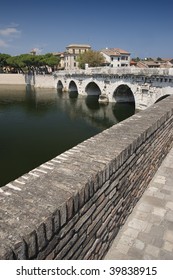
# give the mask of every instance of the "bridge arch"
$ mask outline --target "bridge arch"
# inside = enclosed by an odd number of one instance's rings
[[[171,95],[169,94],[167,94],[160,97],[160,98],[155,101],[155,103],[157,103],[162,100]]]
[[[78,89],[76,84],[72,79],[69,84],[68,91],[69,93],[69,97],[72,98],[77,98],[78,94]]]
[[[94,82],[90,82],[90,84],[89,82],[85,89],[85,93],[86,92],[88,96],[94,95],[97,96],[101,95],[101,91],[99,86]]]
[[[57,85],[57,89],[58,91],[62,91],[63,89],[63,84],[60,79],[59,81],[58,79]]]
[[[78,89],[76,84],[72,79],[69,84],[68,91],[71,92],[78,92]]]
[[[113,98],[115,102],[120,103],[126,102],[135,104],[135,98],[133,93],[130,87],[126,84],[122,84],[118,86],[113,93]]]

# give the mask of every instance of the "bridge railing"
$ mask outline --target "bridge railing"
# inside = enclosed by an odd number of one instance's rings
[[[87,69],[69,70],[60,70],[53,73],[54,76],[75,75],[75,74],[80,75],[78,74],[85,75],[101,74],[120,75],[125,75],[129,74],[134,75],[139,75],[150,76],[154,75],[163,76],[173,76],[173,68],[145,68],[125,67],[118,68],[104,67],[88,67]]]

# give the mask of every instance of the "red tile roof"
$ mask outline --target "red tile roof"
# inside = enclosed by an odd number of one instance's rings
[[[126,55],[130,55],[130,53],[126,51],[119,48],[107,48],[103,49],[100,51],[110,56],[115,56],[124,55],[122,54]]]

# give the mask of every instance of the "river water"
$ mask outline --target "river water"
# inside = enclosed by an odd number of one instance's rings
[[[132,105],[123,103],[119,104],[114,104],[102,105],[98,103],[97,97],[85,97],[73,94],[64,93],[60,93],[55,89],[33,89],[29,87],[19,86],[0,86],[0,186],[2,186],[52,158],[94,135],[134,114],[134,108]]]

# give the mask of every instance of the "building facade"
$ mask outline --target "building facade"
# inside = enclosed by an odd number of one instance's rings
[[[74,70],[79,68],[78,65],[77,59],[79,55],[85,52],[86,52],[91,49],[91,46],[89,45],[73,44],[66,46],[66,52],[64,52],[64,69],[67,70]]]
[[[117,48],[105,48],[100,51],[103,56],[104,56],[105,60],[105,65],[113,67],[126,67],[130,66],[130,53],[124,50]]]

